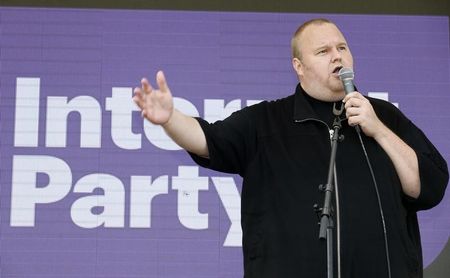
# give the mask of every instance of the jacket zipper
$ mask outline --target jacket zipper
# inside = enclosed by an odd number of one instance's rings
[[[322,124],[325,125],[325,126],[329,132],[330,136],[329,137],[330,143],[331,145],[331,140],[334,133],[334,130],[329,127],[326,123],[320,120],[313,118],[306,118],[308,119],[298,120],[294,120],[296,124],[297,123],[301,123],[309,121],[314,121]]]
[[[336,236],[337,234],[336,246],[337,250],[336,250],[338,265],[337,274],[338,272],[338,278],[342,277],[341,276],[341,261],[340,254],[341,250],[340,233],[341,229],[340,220],[340,214],[339,197],[337,181],[336,170],[334,171],[335,187],[334,189],[335,193],[335,199],[336,209],[335,207],[336,215]],[[328,129],[329,133],[329,137],[330,147],[331,149],[332,139],[332,138],[334,134],[334,130],[329,127],[326,123],[320,120],[313,118],[306,118],[308,119],[298,120],[294,120],[296,124],[297,123],[302,123],[308,121],[314,121],[324,125]],[[335,164],[335,170],[336,168],[336,162]]]

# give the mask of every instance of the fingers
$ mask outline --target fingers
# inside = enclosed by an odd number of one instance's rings
[[[347,120],[348,118],[348,123],[350,126],[354,126],[362,123],[362,122],[365,117],[364,115],[365,115],[367,108],[366,102],[368,102],[369,101],[358,92],[352,92],[345,97],[343,101],[345,104],[346,114]]]
[[[141,88],[135,88],[135,94],[139,94],[142,96],[146,94],[152,93],[153,89],[152,87],[146,78],[142,78],[141,81]],[[158,71],[156,77],[157,84],[159,88],[160,91],[164,92],[168,92],[169,90],[164,74],[162,71]]]
[[[351,107],[347,109],[346,110],[346,115],[347,121],[350,126],[354,126],[359,125],[364,121],[365,117],[364,111],[363,108],[357,107]]]
[[[354,98],[363,99],[364,99],[364,96],[358,92],[356,91],[351,93],[350,93],[346,95],[342,101],[344,103],[345,103],[349,100]]]
[[[345,104],[345,110],[347,114],[347,118],[349,116],[352,116],[361,112],[361,107],[362,109],[365,105],[365,101],[366,100],[353,97],[348,100],[347,101]]]
[[[142,109],[144,104],[144,98],[141,91],[141,88],[136,87],[134,90],[133,101],[137,104],[140,109]]]
[[[348,117],[347,121],[349,126],[353,126],[360,125],[360,124],[362,121],[361,117],[359,116],[351,116],[353,117]]]
[[[169,89],[163,72],[162,71],[158,71],[156,76],[156,80],[159,88],[161,92],[169,92]]]
[[[345,110],[346,112],[346,117],[349,118],[353,116],[355,116],[360,115],[363,111],[363,109],[359,107],[351,107]]]
[[[160,115],[164,115],[166,107],[171,107],[171,95],[164,75],[162,71],[159,71],[156,76],[156,81],[159,88],[155,90],[152,87],[147,78],[142,78],[140,84],[141,82],[141,87],[134,88],[133,100],[136,104],[141,110],[141,116],[147,118],[153,122],[152,120],[159,121],[155,116],[156,114]]]
[[[136,104],[141,108],[139,109],[143,109],[145,103],[145,99],[146,95],[151,93],[152,92],[152,88],[147,79],[146,78],[142,78],[141,81],[141,88],[138,87],[134,88],[134,92],[133,99]]]
[[[153,89],[152,87],[146,78],[142,78],[141,81],[141,87],[144,94],[151,93]]]
[[[146,93],[150,93],[151,91],[151,87],[146,78],[142,78],[141,81],[141,88],[137,87],[134,88],[134,94],[133,99],[136,101],[142,101],[144,98]]]
[[[343,101],[345,103],[346,115],[348,122],[349,126],[354,126],[358,125],[366,136],[372,137],[379,132],[383,125],[377,116],[369,100],[358,92],[353,92],[347,95],[346,95]]]

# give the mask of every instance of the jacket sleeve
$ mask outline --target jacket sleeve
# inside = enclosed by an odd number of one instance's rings
[[[420,194],[417,199],[407,198],[407,202],[414,210],[423,210],[431,208],[437,205],[443,198],[448,183],[449,177],[447,163],[438,151],[426,137],[421,130],[417,128],[414,124],[410,122],[410,129],[415,131],[407,133],[404,138],[407,144],[413,148],[417,156],[419,168],[419,173],[421,188]]]
[[[423,210],[431,208],[435,206],[443,199],[449,178],[448,168],[445,160],[434,146],[420,129],[413,123],[399,110],[394,106],[390,104],[390,108],[391,120],[387,120],[393,125],[389,127],[416,152],[418,160],[420,181],[421,187],[420,195],[415,199],[404,195],[405,204],[412,210]]]
[[[242,110],[235,112],[226,119],[213,123],[209,123],[201,118],[197,118],[202,129],[205,135],[209,154],[209,158],[205,158],[189,153],[193,160],[201,166],[222,172],[231,173],[236,173],[242,176],[245,172],[247,166],[256,151],[256,141],[255,114],[258,105],[244,108]]]

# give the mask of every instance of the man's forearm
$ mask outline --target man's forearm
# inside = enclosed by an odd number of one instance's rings
[[[384,125],[374,138],[387,154],[393,163],[402,186],[403,192],[410,197],[417,198],[420,194],[421,188],[417,155],[414,150],[393,132]]]
[[[205,136],[203,131],[200,125],[197,120],[192,117],[186,115],[182,113],[175,108],[168,122],[163,125],[162,126],[167,134],[180,146],[184,149],[188,151],[203,157],[208,157],[209,155]]]

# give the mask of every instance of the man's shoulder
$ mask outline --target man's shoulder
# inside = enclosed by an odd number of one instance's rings
[[[293,105],[294,101],[294,94],[281,98],[264,100],[260,102],[246,107],[241,110],[242,111],[251,111],[255,112],[257,111],[261,112],[263,111],[281,109],[285,109]]]
[[[277,120],[285,119],[287,117],[292,117],[293,114],[294,100],[293,94],[285,97],[277,99],[268,100],[264,100],[258,103],[245,107],[240,110],[233,113],[233,118],[245,119],[254,123],[268,123]]]
[[[366,96],[366,97],[370,102],[376,111],[377,110],[382,111],[385,113],[401,114],[401,111],[393,104],[388,101],[376,98]]]
[[[392,129],[395,126],[402,125],[410,122],[407,116],[397,107],[393,104],[387,101],[380,99],[375,98],[367,97],[372,105],[375,112],[380,120],[381,120]]]
[[[285,109],[292,106],[294,103],[294,98],[295,94],[291,94],[282,98],[267,100],[261,103],[263,105],[268,109]]]

